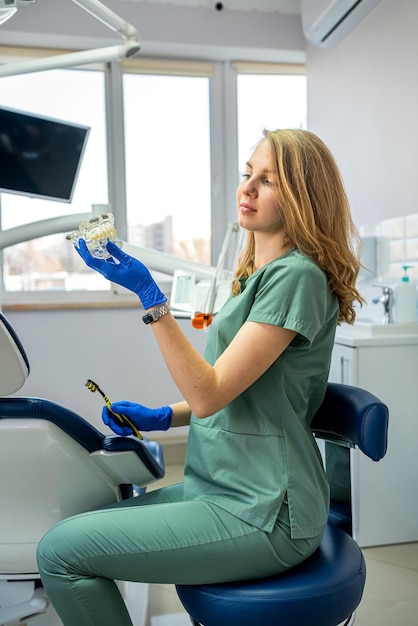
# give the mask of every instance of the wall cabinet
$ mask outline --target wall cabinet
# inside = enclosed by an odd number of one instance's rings
[[[354,329],[340,328],[337,332],[331,365],[330,380],[364,388],[379,397],[389,408],[389,423],[388,452],[380,462],[373,462],[356,449],[352,451],[353,534],[361,547],[418,541],[418,491],[416,483],[418,479],[418,334],[375,337],[368,337]]]

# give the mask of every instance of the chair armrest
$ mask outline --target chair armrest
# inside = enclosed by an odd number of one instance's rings
[[[91,453],[90,458],[118,484],[133,484],[139,486],[143,486],[162,478],[165,473],[165,469],[162,446],[156,442],[148,441],[147,439],[139,440],[133,437],[106,436],[102,443],[102,449]]]

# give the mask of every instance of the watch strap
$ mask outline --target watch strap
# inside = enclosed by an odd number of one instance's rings
[[[170,312],[170,308],[168,304],[164,303],[165,304],[160,305],[149,311],[141,318],[145,324],[151,324],[153,323],[165,315]]]

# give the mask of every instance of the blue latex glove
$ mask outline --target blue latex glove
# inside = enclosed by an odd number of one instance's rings
[[[123,252],[114,242],[107,242],[106,248],[113,258],[106,260],[94,257],[90,253],[83,239],[79,239],[78,244],[75,248],[86,264],[86,265],[102,274],[105,278],[122,286],[128,289],[137,295],[141,301],[144,309],[148,309],[164,303],[167,299],[153,279],[147,267],[140,261]]]
[[[168,430],[171,424],[172,416],[172,408],[169,406],[163,406],[155,409],[151,409],[136,403],[125,401],[111,403],[111,409],[116,413],[124,415],[136,426],[139,431]],[[117,417],[111,413],[105,405],[102,410],[102,421],[117,434],[123,436],[132,435],[133,431],[129,426],[121,424]]]

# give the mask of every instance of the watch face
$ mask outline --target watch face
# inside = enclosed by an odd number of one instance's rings
[[[153,321],[153,317],[149,314],[147,314],[142,317],[144,318],[142,318],[145,324],[149,324]]]

